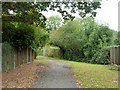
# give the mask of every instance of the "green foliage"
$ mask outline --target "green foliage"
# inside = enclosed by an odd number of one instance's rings
[[[81,37],[82,39],[82,31],[83,33],[82,26],[81,28],[79,24],[76,24],[79,22],[72,21],[67,24],[63,26],[57,30],[51,32],[50,41],[52,44],[53,42],[55,46],[56,45],[57,47],[57,45],[62,49],[63,48],[64,49],[75,48],[79,47],[78,44],[81,45],[78,41],[80,40]],[[78,36],[80,37],[77,37]]]
[[[30,26],[26,24],[22,23],[18,23],[18,25],[14,31],[14,33],[11,41],[13,46],[22,48],[26,47],[30,47],[33,43],[33,41],[35,38],[34,33],[33,35],[34,31],[33,28]]]
[[[40,27],[33,26],[34,30],[34,34],[35,40],[34,39],[32,47],[38,49],[36,48],[45,46],[46,42],[47,43],[49,36],[49,34],[45,31],[46,30]]]
[[[35,52],[36,57],[38,55],[39,55],[42,48],[43,47],[44,47],[46,43],[47,43],[49,38],[49,34],[42,28],[41,27],[37,27],[33,26],[34,30],[35,41],[34,39],[33,43],[32,46],[31,46]]]
[[[34,60],[38,62],[38,63],[47,64],[48,62],[44,60],[38,59]]]
[[[11,34],[14,33],[11,31],[15,30],[15,26],[11,23],[2,23],[2,41],[6,42],[4,41],[11,42],[12,36]]]
[[[100,2],[91,2],[93,1],[87,2],[79,2],[75,1],[77,2],[35,2],[37,3],[31,2],[2,2],[2,9],[3,13],[2,11],[3,18],[1,19],[6,20],[6,15],[9,19],[11,21],[23,22],[24,21],[26,23],[33,24],[34,22],[38,25],[42,26],[43,28],[45,25],[46,18],[42,13],[42,11],[54,10],[53,11],[57,10],[57,12],[61,13],[61,14],[63,18],[63,19],[67,20],[69,19],[73,20],[75,17],[71,14],[74,13],[78,12],[78,13],[81,17],[85,17],[87,14],[91,16],[96,16],[96,11],[94,11],[98,8],[100,8]],[[10,14],[10,10],[11,10],[13,11],[13,15],[12,13],[10,18],[9,18]],[[68,9],[70,9],[70,13],[68,13]]]
[[[47,19],[46,24],[46,28],[50,31],[55,30],[61,26],[62,26],[62,21],[61,16],[60,18],[57,14],[57,16],[52,16],[48,18]]]
[[[96,52],[92,58],[93,59],[89,62],[96,64],[109,64],[110,62],[110,48],[104,48]]]
[[[63,58],[65,59],[77,61],[86,62],[90,63],[92,59],[92,64],[93,63],[99,63],[103,64],[103,63],[107,64],[109,62],[105,62],[105,57],[107,57],[107,52],[103,53],[101,53],[102,55],[99,55],[100,58],[96,60],[98,60],[98,62],[94,62],[93,58],[94,59],[97,59],[95,58],[92,57],[96,57],[97,53],[99,53],[99,52],[103,47],[113,45],[113,33],[114,31],[108,28],[109,27],[95,22],[94,18],[86,17],[88,18],[80,19],[78,18],[73,21],[68,22],[68,23],[57,30],[51,32],[50,39],[50,43],[53,45],[60,47],[60,48],[63,53]],[[105,56],[101,56],[103,55]],[[102,58],[103,57],[103,60]]]
[[[42,48],[40,47],[39,47],[35,49],[36,53],[36,56],[42,56],[43,54]]]
[[[16,25],[12,24],[14,23],[9,23],[5,24],[4,22],[3,26],[2,30],[3,28],[3,38],[2,36],[3,40],[3,43],[5,41],[10,43],[12,46],[20,48],[29,47],[32,45],[34,38],[35,38],[33,32],[34,34],[34,31],[31,26],[28,25],[23,23],[19,23]]]
[[[43,2],[35,4],[34,2],[3,2],[2,5],[3,12],[2,13],[3,21],[5,20],[6,22],[6,16],[8,20],[8,21],[12,21],[21,22],[32,24],[35,22],[36,24],[42,26],[40,27],[44,27],[45,25],[44,21],[46,20],[45,16],[40,12],[48,10],[46,9],[49,5],[49,3],[41,3]],[[12,10],[13,12],[13,14],[12,14],[8,11]]]
[[[45,51],[45,56],[47,56],[57,58],[61,58],[62,54],[60,48],[58,47],[47,45],[44,47]],[[37,51],[37,56],[43,56],[43,48],[39,48],[41,47],[37,48],[36,53]]]
[[[114,32],[114,39],[113,37],[114,41],[114,45],[120,45],[120,30],[119,32],[115,31],[117,32]]]
[[[19,22],[14,23],[10,22],[11,23],[3,23],[2,27],[3,31],[2,36],[3,42],[7,42],[11,44],[12,46],[20,48],[29,47],[34,48],[32,49],[36,49],[38,47],[43,47],[47,41],[47,40],[49,36],[43,29],[39,27],[35,27],[27,24],[25,23],[17,23]]]
[[[57,47],[53,46],[55,47],[51,46],[47,45],[46,47],[45,45],[45,55],[48,56],[56,58],[61,58],[61,52],[59,47]]]

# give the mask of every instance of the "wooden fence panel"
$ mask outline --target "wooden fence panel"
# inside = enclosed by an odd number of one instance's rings
[[[19,53],[18,55],[19,50],[17,48],[16,51],[16,67],[19,66]]]
[[[32,57],[31,55],[33,61],[33,49],[32,51]]]
[[[20,64],[20,50],[18,48],[18,67]]]
[[[14,69],[19,66],[28,62],[29,62],[33,61],[34,57],[34,51],[30,48],[25,48],[21,50],[20,49],[11,47],[8,43],[4,43],[6,44],[2,44],[2,48],[3,46],[2,51],[2,70],[3,72],[6,71]]]
[[[28,47],[27,49],[27,65],[28,63]]]
[[[31,48],[29,52],[30,52],[29,56],[30,54],[30,63],[31,61]]]
[[[114,62],[118,65],[119,65],[119,61],[118,58],[119,56],[118,55],[119,51],[118,53],[119,49],[118,47],[115,47],[115,55],[116,59],[115,57],[116,62]]]
[[[28,62],[30,62],[30,48],[28,48]]]
[[[110,52],[111,63],[113,64],[120,65],[120,46],[116,46],[118,47],[111,47]]]
[[[24,48],[24,63],[27,63],[27,48]]]
[[[120,65],[120,46],[118,46],[117,49],[117,65]]]
[[[110,59],[111,63],[113,63],[113,57],[112,46],[110,49],[110,57],[111,61]]]

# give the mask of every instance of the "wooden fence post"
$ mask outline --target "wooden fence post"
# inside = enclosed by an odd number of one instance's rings
[[[18,48],[18,67],[20,64],[20,50]]]
[[[3,56],[2,62],[3,60],[2,67],[0,69],[2,68],[3,71],[8,71],[16,68],[16,67],[26,63],[28,64],[28,63],[33,61],[34,59],[34,53],[33,49],[29,48],[27,48],[21,49],[12,47],[9,49],[4,49]]]
[[[118,63],[117,62],[117,47],[114,47],[114,64]]]
[[[32,61],[32,57],[31,59],[32,54],[31,51],[32,49],[30,47],[30,62]]]
[[[28,62],[30,62],[30,48],[28,48]]]
[[[15,58],[16,52],[14,55],[14,70],[16,65],[15,60],[16,62]]]
[[[28,47],[27,49],[27,65],[28,63]]]
[[[23,63],[24,65],[24,47],[22,50],[22,55]]]
[[[114,63],[114,47],[111,47],[111,61],[113,65]]]
[[[24,48],[24,63],[27,63],[27,48]]]
[[[18,49],[16,47],[16,68],[18,64]]]
[[[116,60],[116,64],[119,65],[119,59],[118,61],[119,53],[118,55],[119,51],[119,47],[115,47],[116,49],[116,55],[115,53],[116,57],[115,55],[116,59],[114,60]]]
[[[118,47],[118,65],[120,65],[120,44]]]
[[[21,50],[19,50],[19,65],[21,65]]]
[[[34,59],[34,50],[32,48],[32,62]]]
[[[113,63],[112,60],[112,47],[110,47],[110,62]]]
[[[118,47],[111,47],[110,50],[110,55],[111,63],[114,64],[120,65],[120,46],[116,46]]]
[[[115,47],[113,47],[113,54],[114,58],[113,56],[114,60],[114,65],[115,63]]]
[[[2,43],[0,43],[0,74],[2,71]]]

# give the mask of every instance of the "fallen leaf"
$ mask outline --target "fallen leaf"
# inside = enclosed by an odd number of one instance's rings
[[[31,70],[28,71],[31,72]]]
[[[114,81],[114,83],[117,83],[117,81]]]

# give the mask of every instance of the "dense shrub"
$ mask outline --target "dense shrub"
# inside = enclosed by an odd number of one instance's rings
[[[59,47],[56,47],[47,45],[46,47],[45,45],[45,56],[48,56],[58,58],[62,57],[61,56],[61,52]]]
[[[13,22],[15,23],[9,22],[11,23],[3,23],[2,28],[3,29],[2,38],[3,42],[7,42],[11,44],[12,46],[20,48],[29,47],[33,48],[34,49],[38,48],[39,47],[43,47],[45,45],[46,41],[49,36],[43,29],[39,27],[35,27],[31,25],[25,24],[27,23],[23,23]]]
[[[68,22],[68,23],[57,30],[51,32],[50,39],[50,44],[60,47],[61,50],[63,54],[63,58],[65,59],[78,61],[92,63],[98,63],[102,64],[105,63],[107,64],[109,62],[105,62],[105,57],[109,56],[108,55],[103,53],[100,54],[103,54],[98,56],[101,58],[95,58],[97,54],[97,51],[99,54],[99,52],[103,47],[112,45],[113,43],[113,30],[109,29],[109,27],[105,25],[96,23],[94,19],[89,17],[83,19],[79,19],[77,18],[76,20]],[[98,60],[97,62],[95,61]],[[102,56],[103,55],[105,56]]]
[[[115,36],[114,45],[120,45],[120,30],[119,32],[115,31],[117,32],[114,32],[114,38]]]
[[[33,29],[34,27],[34,33],[33,33],[35,38],[31,47],[36,51],[38,52],[42,47],[44,47],[47,42],[49,38],[49,35],[43,28],[39,27],[35,27],[34,25]]]
[[[102,49],[101,49],[95,53],[91,61],[89,62],[96,64],[109,64],[110,62],[110,48],[104,48]]]
[[[42,56],[43,54],[42,48],[40,47],[39,47],[35,50],[36,52],[36,56]]]
[[[47,45],[44,47],[45,51],[45,56],[53,57],[57,58],[61,58],[62,55],[60,54],[62,54],[60,48],[58,47]],[[37,51],[37,55],[39,56],[43,56],[43,48],[38,48]]]
[[[13,34],[12,36],[14,29],[15,31],[15,26],[11,23],[2,23],[2,42],[9,42],[10,44]]]
[[[34,34],[34,31],[32,27],[28,25],[21,23],[17,23],[19,24],[15,25],[12,23],[6,23],[8,24],[3,24],[3,28],[1,29],[3,29],[3,33],[2,38],[3,36],[3,42],[5,42],[5,41],[10,43],[12,46],[21,48],[28,47],[33,44],[32,43],[32,42],[34,39],[35,38],[33,32]]]

